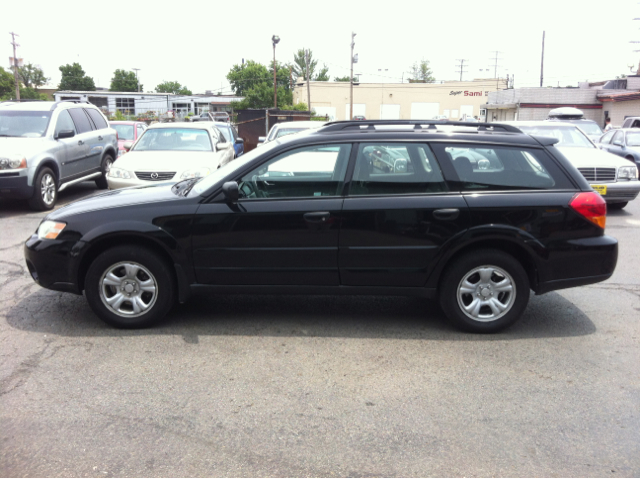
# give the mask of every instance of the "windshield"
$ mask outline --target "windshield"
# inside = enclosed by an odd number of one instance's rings
[[[583,122],[577,123],[575,124],[587,134],[590,135],[602,135],[602,131],[600,127],[594,122],[589,122],[585,121]]]
[[[226,178],[233,175],[233,172],[240,169],[260,155],[267,153],[272,149],[280,145],[280,141],[267,143],[262,146],[242,155],[238,159],[234,160],[215,170],[205,177],[195,185],[190,195],[199,195]]]
[[[134,140],[134,129],[133,125],[111,124],[110,126],[117,131],[119,140]]]
[[[147,129],[131,151],[145,151],[152,150],[175,151],[213,151],[209,134],[206,130],[181,128],[159,128],[155,129]]]
[[[26,138],[42,137],[46,132],[51,116],[51,112],[32,111],[16,111],[0,110],[0,137],[28,137]]]
[[[640,132],[627,132],[626,136],[627,142],[627,146],[634,147],[640,146]]]
[[[577,127],[567,126],[525,126],[517,125],[518,128],[524,132],[530,135],[553,137],[560,141],[554,146],[563,147],[569,147],[596,148],[585,135]]]

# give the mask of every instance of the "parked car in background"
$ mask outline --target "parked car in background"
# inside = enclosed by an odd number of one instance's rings
[[[234,126],[229,123],[221,122],[215,122],[214,125],[218,128],[225,138],[225,140],[233,145],[234,151],[234,158],[238,158],[244,154],[244,139],[238,136],[238,133]]]
[[[266,137],[259,137],[258,146],[262,144],[267,143],[279,138],[302,131],[312,129],[316,129],[321,127],[327,122],[317,121],[292,121],[290,122],[284,122],[273,125]]]
[[[604,132],[595,121],[584,118],[584,113],[579,109],[571,107],[563,107],[550,110],[548,117],[548,121],[560,121],[573,124],[581,128],[584,132],[593,142],[597,142]]]
[[[158,322],[177,301],[186,302],[191,291],[207,289],[213,294],[350,294],[419,296],[437,299],[447,317],[459,328],[479,333],[497,332],[513,324],[524,313],[532,289],[536,294],[603,281],[611,277],[617,263],[618,243],[605,233],[606,203],[554,146],[555,138],[532,137],[509,125],[481,124],[474,132],[468,127],[440,131],[438,121],[423,129],[424,120],[387,123],[352,121],[331,123],[318,130],[273,141],[202,177],[191,177],[177,183],[125,189],[80,200],[47,216],[24,246],[27,267],[34,280],[44,288],[84,295],[95,313],[112,326],[130,328],[150,326]],[[452,160],[450,149],[491,150],[497,162],[494,168],[479,170],[461,157]],[[394,151],[410,168],[378,169],[369,152]],[[148,129],[137,144],[155,130]]]
[[[225,122],[228,123],[230,122],[230,115],[226,112],[205,112],[196,116],[191,116],[191,122],[202,121]]]
[[[627,119],[626,117],[622,125],[622,128],[640,128],[640,117],[628,117]]]
[[[72,184],[93,179],[99,188],[107,188],[106,174],[117,155],[116,131],[109,126],[106,118],[97,107],[87,102],[52,101],[6,102],[0,109],[0,198],[26,199],[33,210],[49,210],[55,206],[59,192]]]
[[[362,121],[366,120],[366,117],[362,115],[355,115],[353,118],[353,120],[358,121]]]
[[[640,169],[640,128],[626,128],[624,129],[614,129],[607,132],[601,137],[598,143],[601,149],[625,158],[633,163]]]
[[[531,135],[552,137],[558,140],[556,147],[580,172],[596,191],[602,195],[610,209],[622,209],[640,193],[640,181],[638,181],[638,168],[626,160],[598,148],[575,124],[556,121],[552,122],[548,121],[535,122],[521,121],[508,123]]]
[[[125,149],[130,149],[127,154],[118,158],[112,166],[107,176],[109,189],[115,189],[143,185],[149,185],[155,182],[175,182],[185,179],[205,176],[234,159],[233,146],[213,124],[209,122],[200,124],[182,123],[160,123],[149,126],[135,143],[125,142]]]
[[[131,121],[110,121],[109,125],[116,130],[118,137],[118,156],[125,154],[124,143],[128,141],[132,141],[135,142],[142,134],[146,130],[148,126],[145,122]]]

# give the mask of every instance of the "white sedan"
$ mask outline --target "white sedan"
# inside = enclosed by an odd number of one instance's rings
[[[109,189],[114,189],[152,184],[153,182],[170,181],[177,182],[185,179],[204,176],[233,160],[234,154],[233,144],[227,142],[221,132],[213,124],[197,123],[166,123],[151,125],[135,143],[125,143],[125,149],[129,148],[128,153],[122,155],[112,164],[107,177]]]

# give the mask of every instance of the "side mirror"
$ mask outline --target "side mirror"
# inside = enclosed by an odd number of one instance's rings
[[[127,152],[130,151],[130,150],[133,145],[133,141],[126,141],[123,143],[123,147]]]
[[[232,145],[231,143],[227,142],[221,142],[223,143],[219,143],[215,146],[217,146],[217,150],[224,150],[229,149]]]
[[[261,144],[265,142],[266,138],[265,136],[260,136],[258,139],[258,144]]]
[[[244,139],[239,137],[237,137],[235,143],[238,144],[244,144]]]
[[[394,163],[394,172],[397,173],[406,173],[408,169],[408,163],[406,159],[396,159]]]
[[[229,182],[225,182],[222,187],[222,191],[227,201],[234,204],[238,201],[239,197],[239,187],[237,181],[231,181]]]
[[[75,136],[75,132],[72,130],[62,130],[60,131],[59,131],[56,137],[56,139],[61,139],[74,137]]]

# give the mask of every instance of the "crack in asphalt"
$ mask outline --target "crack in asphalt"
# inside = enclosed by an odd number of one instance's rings
[[[55,346],[50,352],[49,348],[54,339],[45,340],[45,347],[41,350],[29,356],[23,361],[18,366],[9,376],[1,380],[0,381],[0,396],[7,394],[24,385],[35,369],[37,369],[43,360],[49,359],[55,355],[59,350],[65,347],[64,345]],[[49,355],[45,357],[46,352],[49,352]]]

